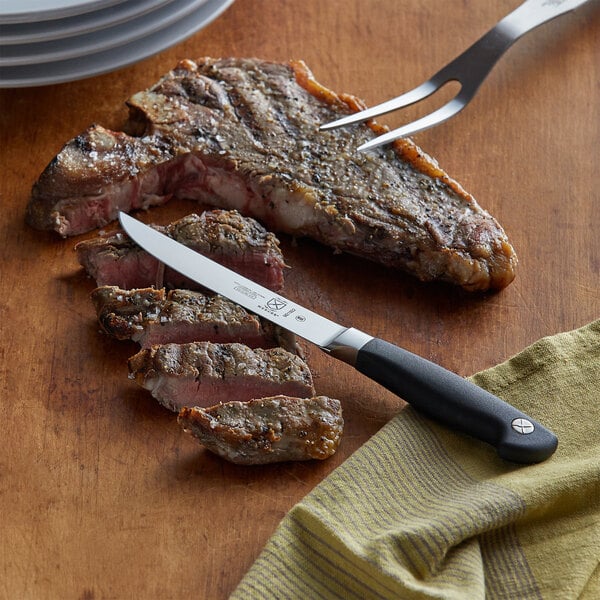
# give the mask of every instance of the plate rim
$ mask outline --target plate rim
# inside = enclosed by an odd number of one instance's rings
[[[221,15],[233,4],[235,0],[209,0],[197,9],[197,13],[206,13],[186,29],[182,29],[182,24],[186,23],[187,19],[175,23],[168,27],[134,42],[92,55],[98,59],[94,65],[84,60],[87,68],[78,70],[69,69],[67,63],[80,66],[82,62],[78,58],[39,65],[44,67],[41,74],[9,78],[2,72],[7,69],[22,73],[24,67],[0,67],[0,88],[15,88],[36,87],[76,81],[116,71],[140,62],[180,43],[207,26]],[[57,73],[55,68],[63,66],[63,70]],[[181,30],[174,37],[173,33],[174,29]],[[133,50],[133,52],[123,52],[123,50]],[[110,60],[117,57],[123,60]]]
[[[141,16],[174,1],[175,0],[136,0],[133,7],[131,0],[96,11],[49,21],[39,21],[28,23],[16,23],[3,26],[0,47],[43,42],[64,39],[96,31],[120,24]],[[18,29],[24,26],[29,28],[23,33],[19,33]],[[15,29],[14,33],[10,31],[11,26]]]
[[[7,46],[0,54],[0,67],[16,67],[37,64],[44,64],[85,57],[130,43],[153,34],[187,17],[202,6],[208,0],[173,0],[173,2],[163,5],[156,10],[141,16],[134,28],[128,21],[105,29],[63,39],[47,41],[34,44],[23,44],[23,50],[31,52],[24,55],[18,55],[18,45]],[[6,56],[10,49],[17,50],[16,56]],[[173,3],[178,3],[177,7],[173,8]]]
[[[35,21],[42,21],[58,19],[94,11],[110,7],[120,3],[126,2],[128,0],[77,0],[73,2],[69,0],[45,0],[43,7],[39,7],[39,0],[35,0],[35,5],[28,9],[22,10],[22,5],[27,0],[15,0],[7,6],[5,4],[0,10],[0,24],[8,24],[25,23]],[[14,10],[17,6],[18,2],[20,10]]]

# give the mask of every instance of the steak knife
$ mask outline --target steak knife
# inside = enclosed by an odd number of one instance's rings
[[[395,345],[356,329],[338,324],[278,294],[223,266],[120,211],[119,218],[122,228],[138,245],[163,263],[211,290],[315,344],[333,357],[346,363],[400,397],[428,417],[454,430],[464,433],[493,446],[501,458],[516,463],[538,463],[553,455],[558,443],[557,437],[544,426],[506,402],[451,371]]]

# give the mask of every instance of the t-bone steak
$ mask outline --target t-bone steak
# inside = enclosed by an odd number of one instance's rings
[[[364,107],[356,97],[333,92],[318,83],[302,60],[282,64],[255,59],[233,58],[218,59],[204,58],[194,61],[185,59],[148,90],[134,94],[127,102],[131,116],[121,132],[94,125],[67,143],[34,184],[26,218],[34,228],[54,230],[63,236],[77,235],[115,220],[119,212],[161,204],[172,198],[185,198],[251,215],[273,230],[313,238],[328,246],[410,272],[422,280],[445,280],[471,291],[503,288],[514,279],[517,258],[501,225],[431,158],[407,138],[371,152],[357,152],[357,147],[384,129],[374,122],[322,132],[318,126]]]
[[[245,402],[233,401],[207,408],[194,407],[181,409],[178,420],[182,427],[200,441],[207,449],[231,462],[246,465],[315,459],[323,460],[334,454],[339,445],[343,430],[343,419],[340,401],[323,396],[308,398],[297,398],[279,395]]]
[[[118,340],[131,340],[139,343],[144,348],[167,343],[187,343],[197,341],[224,343],[238,342],[253,348],[269,348],[279,346],[296,353],[300,352],[294,334],[247,312],[244,308],[219,295],[181,289],[170,290],[150,288],[128,290],[113,286],[103,286],[96,289],[90,294],[102,331]]]
[[[212,210],[199,214],[191,214],[166,226],[153,226],[158,230],[179,242],[269,288],[277,291],[283,288],[285,263],[277,238],[254,219],[241,216],[237,211]],[[88,274],[96,280],[97,286],[114,285],[127,289],[147,287],[151,286],[196,289],[202,286],[161,263],[131,240],[125,233],[118,231],[79,242],[75,247],[78,260]]]
[[[130,378],[146,389],[150,390],[153,397],[164,406],[178,412],[181,408],[198,406],[205,407],[232,400],[244,401],[276,395],[286,395],[298,397],[312,397],[315,393],[312,376],[308,366],[302,358],[279,347],[270,349],[252,349],[240,343],[219,344],[208,342],[193,342],[184,344],[165,344],[142,350],[129,359]]]

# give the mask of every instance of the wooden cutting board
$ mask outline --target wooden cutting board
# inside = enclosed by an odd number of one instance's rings
[[[324,85],[357,94],[371,104],[401,93],[433,73],[517,5],[517,1],[439,2],[432,0],[238,0],[222,17],[186,41],[131,68],[77,82],[35,88],[0,90],[1,155],[0,288],[0,414],[4,446],[0,458],[0,599],[80,598],[226,599],[287,511],[404,406],[402,401],[315,349],[306,347],[318,391],[341,399],[347,425],[339,454],[327,461],[247,468],[231,465],[205,452],[179,429],[174,417],[127,378],[126,360],[135,350],[134,344],[113,342],[99,333],[89,298],[93,284],[78,267],[72,247],[76,241],[34,231],[23,223],[30,186],[63,143],[94,122],[118,129],[126,114],[123,102],[129,95],[152,84],[181,58],[204,56],[250,56],[278,60],[304,58]],[[504,225],[521,259],[517,278],[504,292],[474,296],[442,285],[430,285],[303,240],[280,236],[288,264],[286,293],[334,319],[382,336],[465,376],[501,362],[540,337],[576,327],[598,317],[600,305],[600,203],[598,197],[600,132],[598,43],[600,26],[599,8],[594,3],[525,37],[497,66],[470,107],[447,124],[417,136],[415,140]],[[163,223],[197,209],[194,204],[179,202],[152,211],[152,221]]]

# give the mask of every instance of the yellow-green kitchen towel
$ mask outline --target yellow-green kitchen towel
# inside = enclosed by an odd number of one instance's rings
[[[554,456],[541,464],[525,466],[503,462],[489,446],[442,428],[407,407],[321,483],[288,513],[232,596],[230,600],[301,599],[305,600],[435,599],[558,599],[599,600],[600,588],[600,320],[577,330],[544,338],[506,362],[472,377],[473,381],[539,420],[557,434],[560,443]]]

